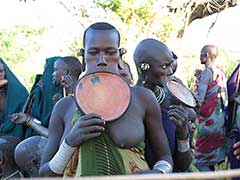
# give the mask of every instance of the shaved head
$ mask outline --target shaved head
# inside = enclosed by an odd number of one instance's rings
[[[207,53],[208,53],[211,58],[214,59],[217,57],[218,53],[218,48],[216,46],[212,45],[206,45],[201,49],[203,50]]]
[[[83,38],[83,46],[85,47],[86,36],[87,36],[88,31],[92,30],[103,31],[109,31],[109,32],[111,31],[117,34],[118,38],[118,47],[120,44],[120,34],[118,30],[112,25],[108,23],[104,22],[99,22],[95,23],[90,26],[85,30]]]
[[[45,146],[47,142],[47,138],[40,136],[33,136],[29,138],[24,140],[18,144],[15,150],[14,155],[15,160],[17,165],[22,169],[28,172],[28,174],[32,177],[36,177],[38,176],[38,172],[40,165],[41,158],[44,151]]]
[[[5,153],[3,154],[8,158],[12,158],[14,157],[14,153],[13,153],[15,148],[20,141],[20,139],[16,137],[10,136],[1,136],[0,139],[0,151]]]
[[[64,56],[66,57],[62,57],[57,60],[57,61],[61,61],[66,65],[66,69],[70,71],[71,73],[72,74],[77,77],[79,77],[79,76],[82,72],[82,65],[78,59],[76,57],[72,56]]]
[[[8,176],[17,170],[17,166],[14,160],[14,152],[15,148],[20,141],[20,139],[16,137],[12,136],[1,136],[0,139],[0,179],[4,178]]]
[[[159,56],[159,54],[165,54],[169,52],[170,54],[170,52],[167,46],[163,43],[157,40],[149,38],[150,39],[145,39],[140,42],[137,46],[134,52],[134,60],[136,64],[137,65],[143,62],[149,63],[151,60],[153,56]]]
[[[155,39],[143,39],[137,46],[134,53],[134,60],[135,64],[137,67],[137,71],[139,76],[138,80],[138,84],[142,84],[143,81],[145,85],[146,88],[146,86],[150,87],[150,89],[155,87],[156,84],[162,84],[166,81],[165,80],[168,75],[173,73],[172,65],[173,61],[173,55],[172,53],[166,45],[160,41]]]

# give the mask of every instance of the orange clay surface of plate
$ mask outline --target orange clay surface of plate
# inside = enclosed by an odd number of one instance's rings
[[[167,83],[167,87],[171,94],[173,96],[179,100],[181,102],[186,105],[190,107],[195,107],[196,105],[196,101],[193,95],[189,89],[183,85],[174,81],[168,81]]]
[[[102,72],[97,72],[99,73],[90,74],[80,79],[76,87],[75,92],[75,96],[78,107],[86,114],[91,113],[95,113],[100,115],[105,121],[109,121],[114,120],[120,117],[127,109],[130,102],[130,89],[127,83],[119,76],[114,74]]]

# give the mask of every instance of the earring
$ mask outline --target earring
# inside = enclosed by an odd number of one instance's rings
[[[121,56],[127,53],[127,50],[124,48],[120,48],[119,51],[120,56]]]
[[[124,63],[122,59],[120,59],[118,65],[118,67],[121,71],[124,67]]]
[[[133,85],[134,84],[134,80],[132,78],[130,81],[130,85]]]
[[[150,65],[147,63],[141,63],[140,66],[140,68],[142,71],[146,71],[150,69]]]
[[[145,85],[147,81],[148,77],[146,73],[144,75],[144,80],[142,82],[143,85]]]

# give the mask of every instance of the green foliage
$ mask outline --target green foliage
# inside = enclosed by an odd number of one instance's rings
[[[152,7],[150,6],[141,6],[133,11],[135,12],[135,13],[139,18],[141,20],[144,22],[147,22],[149,20],[150,16],[150,11],[149,7]]]
[[[133,0],[119,1],[121,0],[94,0],[94,3],[98,6],[102,8],[106,11],[110,11],[109,10],[117,14],[124,23],[128,24],[136,22],[146,24],[150,17],[151,17],[152,13],[151,11],[153,7],[153,4],[154,0],[148,0],[144,2],[146,3],[140,3],[139,1]]]
[[[82,37],[78,36],[79,37],[76,37],[72,43],[71,43],[69,47],[69,51],[68,54],[70,55],[77,56],[78,50],[79,48],[83,47],[82,44],[82,40],[83,42]]]
[[[21,76],[25,86],[28,91],[30,91],[30,90],[32,87],[35,81],[36,75],[36,73],[35,72],[31,72],[31,74],[29,73],[20,73],[20,77]]]
[[[40,46],[38,42],[34,38],[43,34],[46,29],[47,28],[41,27],[43,28],[34,29],[27,26],[14,26],[13,28],[1,30],[0,35],[0,47],[1,45],[0,51],[0,55],[9,65],[10,63],[10,67],[14,64],[18,63],[23,62],[31,57],[32,54],[37,52],[40,48]]]
[[[0,32],[0,56],[8,65],[15,74],[23,83],[26,87],[28,89],[30,89],[34,80],[36,74],[32,68],[26,62],[31,59],[31,57],[39,51],[40,47],[39,39],[43,33],[48,29],[44,27],[38,28],[33,28],[28,26],[20,25],[6,29],[2,29]]]
[[[93,2],[98,6],[103,8],[105,10],[110,10],[114,12],[119,12],[119,9],[121,9],[121,4],[120,0],[94,0]]]
[[[167,15],[163,15],[161,18],[161,26],[159,26],[159,27],[155,33],[160,40],[161,41],[165,43],[167,43],[168,38],[172,36],[170,35],[174,32],[175,28],[174,25],[172,21],[173,21],[171,17]]]
[[[201,65],[200,63],[199,54],[187,54],[179,58],[178,63],[178,67],[176,75],[178,77],[191,89],[194,91],[195,91],[195,80],[194,73],[196,69],[204,69],[204,65]],[[222,49],[220,47],[219,51],[219,55],[216,60],[215,63],[223,69],[226,73],[227,77],[229,77],[232,73],[234,68],[237,66],[238,62],[234,59],[231,57],[230,52],[226,52]]]
[[[124,28],[124,32],[123,36],[129,36],[127,35],[131,27],[133,27],[136,29],[135,33],[136,39],[141,35],[148,35],[152,34],[156,36],[164,42],[167,42],[167,39],[170,37],[174,30],[174,26],[172,21],[173,19],[163,10],[159,11],[160,4],[158,0],[146,0],[142,1],[132,0],[127,0],[123,1],[117,0],[94,0],[93,2],[99,7],[103,9],[107,12],[112,12],[119,17],[123,24],[127,25],[128,29]],[[121,39],[126,39],[129,37],[124,37]],[[121,32],[121,26],[120,29]]]

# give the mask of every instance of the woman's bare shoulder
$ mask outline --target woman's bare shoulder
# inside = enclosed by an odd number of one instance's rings
[[[134,86],[130,88],[132,88],[132,94],[133,92],[135,96],[141,99],[145,102],[150,100],[150,101],[154,100],[152,99],[156,97],[155,96],[153,92],[149,89],[144,87],[138,86]]]

